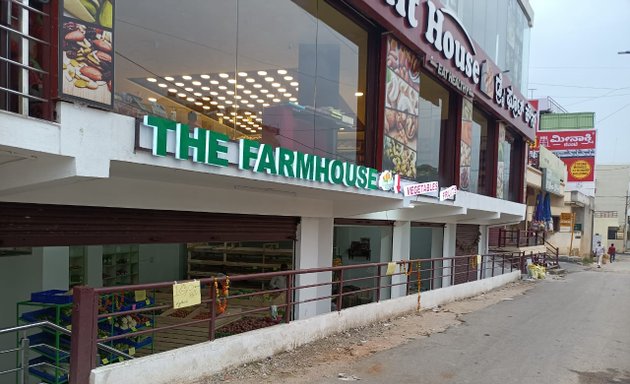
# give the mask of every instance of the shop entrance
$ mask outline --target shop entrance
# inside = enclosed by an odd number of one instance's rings
[[[415,222],[411,223],[410,260],[437,259],[443,257],[443,246],[444,226],[441,224],[434,224]],[[442,278],[443,274],[442,267],[442,261],[420,261],[421,277],[420,291],[442,288]],[[409,283],[409,292],[417,292],[418,288],[417,284]]]

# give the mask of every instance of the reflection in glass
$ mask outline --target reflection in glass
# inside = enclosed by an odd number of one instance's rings
[[[485,194],[489,180],[487,180],[488,173],[486,168],[488,136],[488,120],[486,116],[474,107],[473,112],[473,117],[471,133],[471,156],[470,179],[470,186],[469,191],[474,193]]]
[[[439,173],[440,145],[442,131],[446,129],[449,115],[449,92],[435,81],[421,73],[420,82],[419,125],[417,145],[416,180],[421,181],[434,181],[438,180]]]

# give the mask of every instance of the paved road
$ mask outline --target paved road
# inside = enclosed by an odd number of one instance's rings
[[[442,333],[373,355],[348,367],[345,374],[350,377],[354,375],[361,379],[361,383],[445,383],[496,384],[517,383],[522,384],[571,383],[584,384],[617,383],[630,384],[630,255],[620,255],[618,262],[605,265],[600,269],[572,264],[562,264],[569,272],[564,280],[549,279],[538,282],[536,287],[521,296],[464,316],[465,322]],[[323,379],[318,383],[341,383],[339,378]]]

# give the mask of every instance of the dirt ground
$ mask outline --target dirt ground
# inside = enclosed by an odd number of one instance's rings
[[[256,384],[261,383],[311,383],[322,377],[337,377],[342,381],[354,381],[360,379],[345,374],[344,369],[348,364],[365,356],[401,345],[413,340],[429,337],[433,334],[444,332],[449,328],[463,323],[462,315],[482,309],[504,300],[510,300],[514,297],[523,294],[534,286],[534,281],[518,281],[481,295],[471,298],[451,303],[441,307],[414,312],[386,321],[374,323],[367,326],[348,330],[257,362],[246,364],[203,379],[195,384],[228,383]]]

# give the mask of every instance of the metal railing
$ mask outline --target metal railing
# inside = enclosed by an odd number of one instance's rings
[[[63,335],[67,336],[71,339],[72,331],[48,321],[41,321],[4,329],[0,329],[0,335],[17,334],[17,346],[14,348],[0,350],[0,355],[9,354],[13,353],[17,354],[16,367],[0,371],[0,376],[8,375],[13,373],[17,375],[17,384],[28,384],[31,370],[42,367],[50,367],[56,377],[67,376],[69,373],[69,368],[57,363],[61,360],[66,360],[65,356],[72,355],[70,350],[65,350],[58,345],[53,345],[33,339],[33,343],[28,335],[29,331],[37,329],[43,330],[45,329]],[[108,345],[98,343],[97,348],[105,351],[110,354],[118,356],[124,359],[132,359],[133,357],[125,353],[115,349]],[[30,359],[33,354],[41,355],[43,349],[55,355],[55,359],[45,360]]]
[[[172,332],[177,343],[187,339],[184,334],[194,328],[196,337],[191,343],[201,342],[248,330],[255,328],[259,328],[293,320],[295,312],[305,306],[324,301],[330,304],[331,310],[340,311],[348,307],[382,300],[496,276],[516,270],[526,273],[524,260],[527,255],[521,252],[398,261],[393,264],[384,262],[321,268],[198,279],[202,292],[201,303],[192,310],[173,308],[172,297],[173,282],[167,282],[99,288],[75,287],[73,295],[71,372],[70,384],[86,383],[91,370],[99,365],[97,350],[99,344],[112,344],[130,337],[152,336],[154,342]],[[99,336],[97,330],[104,324],[121,324],[120,319],[133,315],[140,325],[132,329]],[[282,288],[275,289],[249,290],[241,287],[248,283],[263,283],[275,278],[283,280]],[[125,305],[115,306],[107,304],[111,299]],[[143,301],[136,301],[139,292]],[[142,322],[152,317],[154,321]]]
[[[54,120],[54,106],[52,100],[57,90],[56,80],[57,56],[57,27],[55,18],[57,2],[53,1],[48,2],[28,0],[0,0],[0,109],[28,116],[50,120]]]
[[[492,246],[496,246],[500,248],[509,247],[523,247],[544,245],[546,240],[544,232],[528,230],[519,230],[499,229],[498,237],[496,240],[496,244],[491,244]]]

